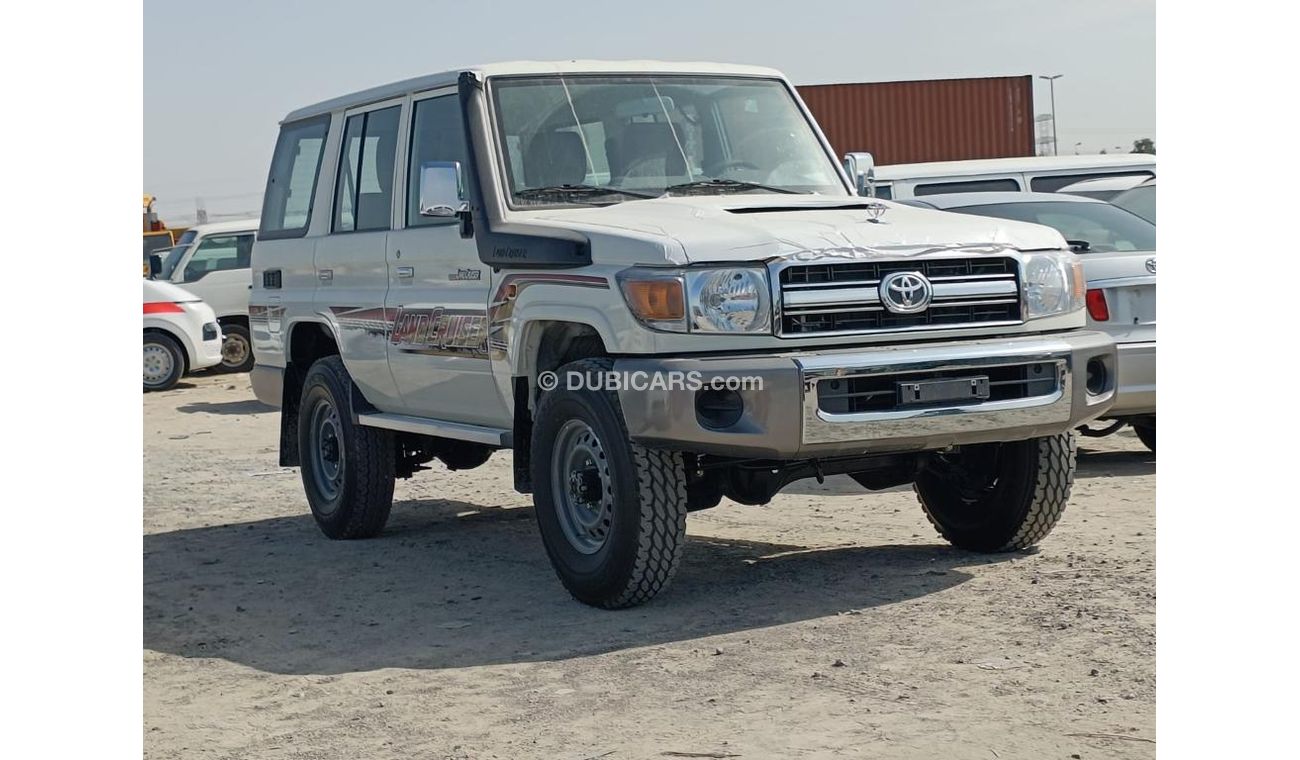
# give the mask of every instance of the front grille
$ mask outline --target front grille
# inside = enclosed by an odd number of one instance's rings
[[[966,258],[944,258],[866,262],[843,262],[789,266],[781,270],[779,280],[782,298],[780,334],[787,337],[820,334],[884,332],[896,330],[917,330],[1013,323],[1021,321],[1017,259],[1009,257],[986,256]],[[897,314],[887,311],[879,302],[878,287],[882,278],[894,272],[920,272],[936,287],[930,308],[916,314]]]
[[[818,409],[828,414],[851,414],[867,412],[884,412],[925,407],[921,405],[901,403],[898,384],[904,382],[978,377],[988,377],[989,398],[981,403],[1024,399],[1049,395],[1058,390],[1058,374],[1055,370],[1056,364],[1049,362],[1038,362],[1028,364],[969,369],[857,376],[821,380],[816,385]],[[948,406],[953,402],[940,402],[930,406]]]

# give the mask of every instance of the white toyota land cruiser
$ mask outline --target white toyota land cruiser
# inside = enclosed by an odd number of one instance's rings
[[[856,195],[870,168],[851,180],[790,83],[774,70],[727,65],[647,62],[531,62],[474,67],[391,84],[295,111],[284,120],[272,162],[253,266],[250,318],[257,363],[251,378],[259,399],[281,408],[280,463],[298,466],[315,520],[331,539],[375,536],[388,519],[396,477],[408,477],[436,457],[452,470],[482,466],[496,449],[513,449],[515,488],[533,494],[542,539],[561,582],[580,601],[612,609],[645,602],[665,587],[683,551],[686,513],[730,500],[761,505],[794,479],[847,473],[867,490],[914,483],[924,512],[950,543],[979,552],[1022,549],[1045,537],[1063,512],[1076,463],[1072,429],[1106,411],[1113,398],[1115,349],[1107,335],[1084,330],[1084,280],[1063,238],[1047,227],[907,207]]]

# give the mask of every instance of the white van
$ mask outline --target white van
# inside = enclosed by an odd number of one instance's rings
[[[1025,157],[887,165],[875,166],[875,196],[884,199],[904,200],[921,196],[961,192],[1052,192],[1081,181],[1105,177],[1130,176],[1149,178],[1156,176],[1155,156],[1148,154],[1117,154]]]
[[[258,218],[199,225],[191,228],[182,235],[175,247],[160,252],[160,267],[154,278],[180,285],[210,305],[216,314],[224,337],[220,370],[231,372],[245,372],[251,369],[254,363],[248,324],[248,307],[251,284],[251,254],[259,223]]]

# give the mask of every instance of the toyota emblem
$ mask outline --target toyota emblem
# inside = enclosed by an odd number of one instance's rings
[[[880,300],[888,311],[899,314],[909,314],[924,311],[930,304],[933,293],[932,286],[929,280],[918,272],[895,272],[884,277],[881,281],[879,287]]]
[[[1151,258],[1146,260],[1145,265],[1146,269],[1152,274],[1156,273],[1156,258]]]

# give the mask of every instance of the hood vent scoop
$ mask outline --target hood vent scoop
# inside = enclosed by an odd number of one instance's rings
[[[852,202],[824,205],[784,205],[741,207],[725,209],[730,213],[739,214],[779,213],[817,211],[865,211],[873,205],[865,200],[861,202]]]

